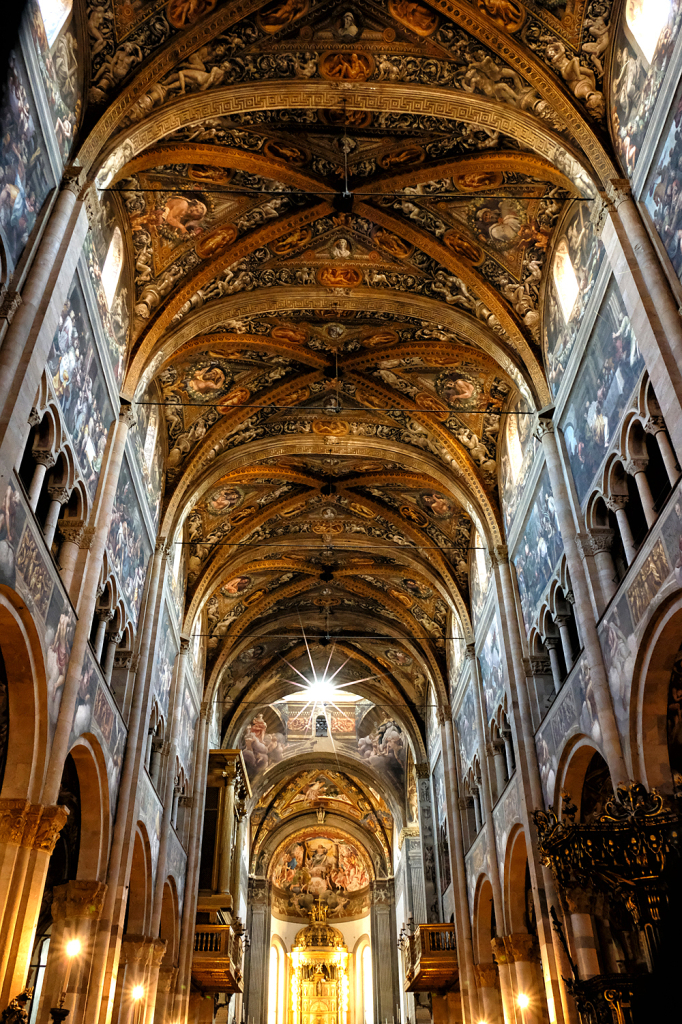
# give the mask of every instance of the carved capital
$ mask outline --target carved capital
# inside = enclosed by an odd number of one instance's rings
[[[165,955],[167,944],[167,939],[157,939],[152,940],[150,963],[152,967],[159,968]]]
[[[658,415],[650,415],[643,424],[645,432],[654,435],[666,429],[664,417]]]
[[[160,553],[163,559],[167,559],[171,551],[173,545],[169,541],[167,537],[160,537],[156,539],[155,548],[155,553]]]
[[[152,951],[154,941],[142,935],[124,935],[121,944],[121,961],[126,964],[131,964],[136,963],[141,967],[145,966],[149,963]]]
[[[560,644],[560,637],[550,636],[546,636],[543,641],[545,647],[550,651],[558,648]]]
[[[132,656],[129,652],[114,656],[114,667],[120,669],[130,669],[132,662]]]
[[[113,620],[115,613],[115,609],[102,609],[97,611],[97,617],[100,622],[108,623]]]
[[[597,236],[601,236],[604,228],[607,221],[610,208],[612,208],[602,193],[591,203],[590,221],[594,228]]]
[[[496,565],[502,565],[508,563],[509,558],[508,551],[508,546],[505,544],[495,545],[492,551],[492,556],[493,560]]]
[[[99,920],[107,888],[106,884],[97,881],[83,880],[74,880],[55,887],[51,909],[53,921],[78,919]]]
[[[610,550],[612,546],[614,537],[614,531],[607,528],[594,528],[591,532],[591,542],[594,553]]]
[[[562,903],[569,914],[583,914],[590,915],[594,913],[595,909],[595,894],[590,890],[576,887],[565,888],[561,890]]]
[[[51,855],[53,851],[60,833],[68,817],[68,809],[60,805],[55,805],[44,807],[34,805],[36,811],[35,820],[35,829],[32,821],[27,820],[27,828],[22,845],[27,846],[32,846],[33,849],[43,851]],[[30,811],[27,819],[31,818]]]
[[[529,658],[529,662],[530,670],[533,675],[541,675],[550,673],[551,669],[549,659],[541,655],[531,655]]]
[[[25,799],[6,799],[0,799],[0,843],[20,846],[24,830],[27,812],[30,805]]]
[[[71,491],[63,486],[52,486],[52,485],[47,488],[48,495],[52,501],[57,501],[60,505],[64,505],[69,499]]]
[[[611,204],[616,211],[622,203],[632,199],[632,195],[631,186],[629,180],[624,178],[614,178],[607,182],[605,192],[599,194],[604,195],[606,202]]]
[[[84,528],[82,538],[81,544],[81,548],[86,550],[90,548],[96,532],[94,526],[88,526]]]
[[[593,538],[590,534],[582,533],[578,533],[575,537],[576,546],[580,555],[584,559],[594,554]]]
[[[22,303],[22,297],[17,291],[5,290],[0,300],[0,317],[11,323],[18,309]]]
[[[536,419],[536,431],[535,431],[541,440],[545,437],[545,435],[553,434],[555,430],[555,426],[552,417],[541,416],[539,413]]]
[[[61,190],[73,193],[77,198],[81,195],[85,181],[86,174],[84,168],[77,167],[70,165],[64,169],[61,185]]]
[[[438,721],[441,726],[445,725],[447,721],[451,718],[451,709],[449,705],[439,706],[437,709],[437,713]]]
[[[645,472],[649,461],[648,458],[643,458],[629,458],[624,464],[625,472],[634,477],[639,473]]]
[[[418,838],[420,834],[419,825],[411,825],[402,828],[398,837],[398,848],[402,849],[404,842],[406,838]]]
[[[497,985],[498,969],[496,964],[492,962],[490,963],[480,963],[474,965],[474,969],[476,978],[477,986],[481,988],[495,988]]]
[[[505,937],[505,942],[509,956],[515,962],[535,962],[539,959],[538,954],[537,944],[534,936],[527,933],[513,933]]]
[[[506,947],[505,938],[501,937],[493,937],[491,940],[491,948],[494,956],[498,964],[507,964],[514,961],[513,960]]]
[[[32,449],[32,458],[39,464],[44,466],[47,470],[51,468],[55,465],[56,460],[55,456],[51,451],[39,449]]]
[[[133,403],[126,402],[122,404],[119,414],[119,421],[124,424],[131,430],[136,425],[137,420]]]
[[[203,721],[207,721],[209,716],[210,708],[210,702],[206,701],[202,701],[200,705],[200,717]]]
[[[61,519],[58,524],[59,533],[64,540],[80,547],[82,542],[85,528],[85,524],[83,520],[77,520]]]
[[[125,633],[121,630],[114,632],[109,632],[107,635],[107,639],[109,643],[114,643],[117,647],[121,642]]]
[[[191,644],[191,639],[185,636],[180,636],[180,653],[185,655],[189,652]]]
[[[617,494],[605,498],[605,503],[608,509],[615,513],[619,510],[624,509],[627,504],[629,499],[628,495],[623,495]]]
[[[250,878],[248,885],[248,901],[250,905],[263,905],[268,903],[267,882],[263,879]]]
[[[164,993],[170,992],[174,986],[178,971],[178,968],[174,966],[162,966],[159,970],[158,988],[157,991]]]
[[[476,651],[474,642],[466,645],[466,649],[465,654],[466,658],[472,661],[476,658]]]
[[[430,766],[428,762],[419,762],[414,765],[416,777],[420,779],[429,778],[430,776]]]
[[[34,406],[30,412],[28,418],[28,422],[30,426],[36,426],[42,421],[42,416]]]

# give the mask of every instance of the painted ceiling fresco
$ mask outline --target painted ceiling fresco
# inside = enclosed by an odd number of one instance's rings
[[[324,0],[86,0],[90,68],[79,160],[94,183],[92,268],[121,391],[145,405],[145,439],[156,432],[157,446],[148,452],[138,429],[136,454],[161,533],[182,547],[178,596],[185,632],[200,634],[208,687],[223,703],[223,733],[242,745],[253,781],[313,742],[278,711],[293,669],[304,674],[333,651],[344,682],[367,678],[357,692],[374,710],[345,734],[337,716],[331,735],[405,803],[408,759],[423,761],[427,694],[448,701],[447,649],[461,651],[473,638],[472,620],[483,609],[493,548],[505,540],[533,462],[532,417],[557,391],[602,257],[590,211],[599,190],[621,174],[614,161],[606,99],[618,87],[609,70],[611,0],[473,0],[462,5],[394,0],[340,4]],[[126,270],[110,310],[105,303],[99,267],[115,222],[124,237]],[[381,809],[354,777],[303,780],[357,808],[360,790],[382,830]],[[584,298],[566,308],[553,267],[562,244]],[[280,866],[302,879],[311,850],[303,843]],[[341,891],[341,841],[332,838],[334,867],[324,877],[329,891]],[[282,887],[282,913],[297,915],[303,888]],[[300,792],[277,790],[277,815],[293,814]]]

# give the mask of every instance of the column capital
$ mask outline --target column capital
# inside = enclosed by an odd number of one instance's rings
[[[126,401],[122,403],[119,413],[119,420],[123,423],[130,429],[132,429],[136,425],[137,421],[134,404]]]
[[[52,468],[56,462],[56,458],[52,451],[40,449],[32,449],[32,458],[39,464],[48,469]]]
[[[624,462],[624,468],[626,472],[633,477],[640,473],[645,471],[649,462],[648,458],[637,457],[639,458],[631,458]]]
[[[158,987],[157,991],[162,992],[169,992],[174,985],[178,972],[178,968],[174,966],[160,966],[159,973]]]
[[[481,988],[495,988],[497,985],[498,970],[497,965],[493,962],[488,963],[479,963],[474,965],[474,969],[477,986]]]
[[[180,654],[187,654],[190,649],[191,643],[191,639],[184,635],[180,635]]]
[[[465,656],[468,659],[472,661],[476,658],[476,651],[474,642],[466,645]]]
[[[610,550],[612,546],[614,537],[614,531],[608,528],[599,527],[591,529],[590,537],[593,550],[595,553]]]
[[[491,554],[494,562],[498,566],[507,563],[509,559],[508,546],[505,544],[500,544],[493,547]]]
[[[121,630],[114,632],[108,632],[107,637],[109,643],[115,643],[117,647],[121,642],[125,633]]]
[[[51,909],[53,921],[78,919],[99,920],[105,895],[107,890],[107,885],[99,881],[81,880],[73,880],[55,887]]]
[[[20,293],[16,291],[4,288],[0,295],[0,318],[4,319],[10,324],[23,301]]]
[[[507,947],[508,953],[514,962],[535,962],[539,960],[537,945],[535,937],[528,933],[513,933],[503,937]]]
[[[171,551],[172,544],[167,537],[158,537],[155,543],[155,553],[160,553],[163,558],[167,559]]]
[[[645,432],[654,435],[666,429],[665,421],[663,417],[659,415],[649,415],[643,425]]]
[[[27,812],[30,805],[28,801],[22,798],[11,799],[5,798],[0,800],[0,843],[19,846],[23,836]]]
[[[544,416],[540,413],[538,413],[536,419],[536,432],[541,440],[543,439],[545,435],[554,434],[555,430],[555,425],[551,416]]]
[[[45,807],[38,805],[34,805],[39,813],[36,814],[35,829],[30,827],[29,834],[24,836],[23,846],[30,846],[34,849],[45,852],[51,855],[53,851],[60,833],[67,820],[69,812],[66,807],[59,805],[53,805]]]
[[[632,199],[632,194],[630,182],[627,178],[614,178],[607,181],[605,191],[600,193],[606,203],[617,210],[622,203]]]
[[[441,706],[438,706],[437,711],[438,721],[441,726],[446,724],[446,723],[451,716],[451,708],[449,704]]]
[[[529,655],[529,664],[530,670],[533,675],[548,674],[551,670],[549,659],[541,655]]]
[[[81,543],[80,547],[86,550],[90,548],[95,535],[96,530],[94,526],[86,526],[83,531]]]
[[[108,609],[101,609],[97,610],[97,617],[99,622],[103,622],[107,623],[113,620],[115,613],[115,609]]]
[[[420,779],[429,778],[430,776],[430,766],[428,762],[419,762],[414,765],[416,777]]]
[[[167,940],[158,938],[151,941],[151,954],[150,963],[153,968],[160,968],[162,962],[167,948]]]
[[[575,886],[562,889],[560,895],[565,908],[569,914],[585,914],[590,915],[595,913],[595,893],[590,890]]]
[[[605,503],[608,509],[615,513],[619,510],[623,510],[628,503],[629,499],[629,495],[616,494],[605,498]]]
[[[132,656],[129,652],[115,655],[114,660],[114,667],[117,668],[130,669],[132,662]]]
[[[85,182],[86,173],[84,168],[69,165],[64,169],[61,184],[61,190],[70,192],[77,197],[81,196]]]
[[[594,553],[593,536],[589,533],[578,532],[575,536],[575,542],[579,553],[583,559],[593,555]]]
[[[545,647],[549,650],[557,649],[561,642],[560,637],[553,636],[549,635],[542,639]]]
[[[121,944],[121,961],[127,964],[137,963],[140,966],[145,966],[149,963],[154,941],[145,936],[132,934],[123,936]]]
[[[79,519],[63,519],[58,522],[58,529],[60,534],[65,541],[73,543],[80,547],[83,539],[84,532],[86,528],[84,521]]]
[[[50,485],[47,489],[48,496],[54,501],[58,501],[60,505],[64,505],[69,499],[71,491],[65,487],[61,486],[56,486]]]
[[[507,949],[505,938],[497,936],[492,938],[491,939],[491,948],[496,960],[497,964],[507,964],[514,961]]]
[[[200,718],[207,722],[209,713],[210,705],[210,701],[202,701],[200,705]]]
[[[34,406],[31,410],[28,417],[28,422],[30,426],[36,426],[42,421],[42,416]]]
[[[394,886],[392,880],[388,879],[379,879],[374,881],[370,882],[370,889],[372,905],[391,905],[394,901]]]

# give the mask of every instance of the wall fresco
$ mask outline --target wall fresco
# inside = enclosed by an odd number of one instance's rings
[[[682,164],[682,135],[680,128],[682,121],[682,88],[680,88],[672,104],[667,126],[662,135],[663,140],[658,149],[658,157],[654,160],[641,198],[652,219],[655,228],[678,277],[682,280],[682,209],[680,168]]]
[[[616,283],[612,280],[607,289],[561,421],[576,489],[581,502],[587,495],[596,473],[603,461],[608,447],[616,433],[622,415],[643,368],[644,364],[632,326]]]
[[[472,544],[469,559],[469,571],[472,623],[476,628],[487,596],[491,570],[489,556],[485,542],[479,531],[475,528],[472,538]]]
[[[459,739],[462,772],[464,774],[471,763],[478,746],[473,689],[470,681],[463,698],[461,706],[457,714],[455,722]]]
[[[10,56],[7,83],[4,100],[0,109],[0,226],[11,262],[16,266],[35,224],[36,218],[54,182],[29,83],[29,77],[22,56],[14,50]]]
[[[107,547],[113,565],[120,581],[133,622],[137,623],[144,585],[147,565],[151,552],[139,504],[126,460],[122,462],[113,508]]]
[[[160,632],[159,630],[153,681],[162,715],[166,716],[167,712],[174,665],[178,650],[171,624],[168,606],[164,604],[161,622]]]
[[[138,790],[139,795],[138,812],[139,819],[146,827],[150,847],[152,876],[152,884],[155,883],[160,843],[160,833],[162,817],[162,805],[146,772],[143,770],[140,775]]]
[[[163,420],[158,401],[158,393],[155,385],[146,389],[136,399],[135,411],[137,419],[136,426],[131,430],[132,447],[144,486],[145,492],[154,526],[158,526],[158,519],[163,479],[163,452],[160,441],[160,428]]]
[[[120,385],[125,370],[129,319],[127,298],[128,292],[123,271],[122,237],[120,231],[115,242],[116,226],[116,217],[113,205],[107,194],[94,193],[88,210],[91,215],[89,230],[84,241],[84,251],[106,341],[110,365],[116,382]],[[113,259],[113,274],[116,279],[114,288],[108,299],[105,284],[111,289],[112,261],[118,242],[121,246],[118,260]]]
[[[520,821],[520,810],[518,780],[519,775],[515,774],[508,784],[501,798],[493,809],[493,820],[498,859],[499,865],[504,865],[508,839],[513,826]]]
[[[487,630],[483,646],[479,653],[479,657],[485,702],[485,709],[488,721],[490,721],[504,697],[504,676],[497,615],[494,613]]]
[[[547,469],[544,467],[540,476],[532,506],[523,532],[513,557],[517,575],[520,597],[526,632],[530,631],[539,601],[556,568],[563,551],[563,546]]]
[[[187,779],[191,778],[193,769],[193,759],[194,735],[198,714],[188,687],[185,687],[183,695],[180,727],[178,739],[178,755],[180,762],[184,768]]]
[[[63,163],[66,163],[73,147],[82,107],[82,79],[83,61],[79,61],[77,35],[73,16],[70,11],[58,29],[55,29],[63,14],[63,6],[56,19],[44,3],[40,5],[34,0],[27,7],[27,18],[41,74],[41,79],[51,116],[55,136]],[[47,18],[47,26],[43,20],[42,10]]]
[[[86,650],[81,673],[69,743],[72,745],[78,737],[91,732],[99,742],[105,758],[110,798],[110,813],[113,814],[123,760],[127,733],[119,712],[94,660],[91,650]]]
[[[432,777],[436,815],[437,835],[437,844],[439,871],[440,892],[442,897],[450,886],[452,882],[446,806],[446,797],[444,771],[442,757],[439,758],[433,772]]]
[[[94,499],[109,430],[113,417],[113,413],[81,285],[76,275],[61,313],[48,358],[48,368],[66,427],[71,436],[78,461],[90,496]]]
[[[544,306],[544,353],[549,383],[554,396],[556,396],[575,342],[581,321],[594,287],[605,252],[590,216],[590,204],[580,201],[565,223],[557,240],[555,254],[548,280]]]
[[[175,880],[178,899],[179,910],[182,911],[184,900],[184,895],[186,876],[187,856],[176,834],[175,830],[171,829],[167,849],[167,860],[166,865],[167,871],[167,875]]]
[[[610,121],[616,150],[629,177],[633,175],[660,89],[668,69],[682,21],[682,6],[678,0],[671,0],[665,5],[659,3],[653,7],[644,0],[629,0],[616,37],[611,75]]]
[[[428,701],[426,711],[426,725],[427,747],[430,760],[433,761],[440,748],[440,729],[437,712],[437,700],[436,695],[432,687],[429,687],[428,694]]]
[[[515,518],[529,472],[533,464],[539,443],[533,434],[534,413],[528,400],[522,395],[518,395],[511,405],[505,418],[504,446],[501,457],[500,482],[501,501],[507,535]]]

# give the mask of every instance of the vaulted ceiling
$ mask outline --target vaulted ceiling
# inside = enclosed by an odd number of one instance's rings
[[[299,635],[334,636],[360,673],[383,679],[383,700],[420,712],[429,679],[446,701],[446,636],[471,640],[469,569],[475,529],[492,545],[504,541],[497,478],[505,410],[522,394],[532,409],[550,401],[541,348],[542,295],[557,224],[569,203],[589,201],[617,174],[607,131],[603,85],[610,3],[505,0],[356,2],[169,0],[90,0],[89,132],[78,156],[127,230],[132,340],[123,391],[130,399],[156,386],[165,412],[167,455],[161,532],[170,537],[184,523],[187,627],[207,631],[208,686],[230,690],[234,701],[267,678],[282,652],[303,657]],[[387,642],[406,660],[384,661]],[[259,655],[248,668],[243,654],[258,647]]]

